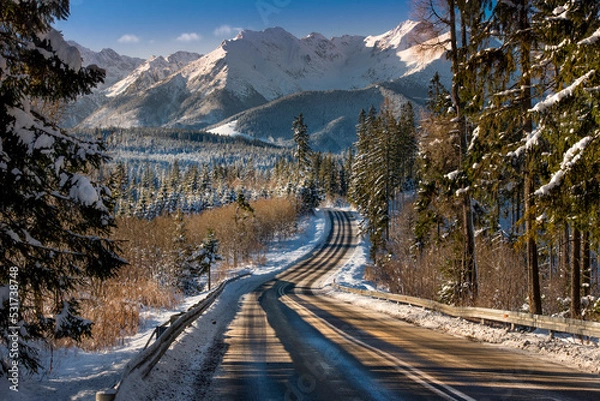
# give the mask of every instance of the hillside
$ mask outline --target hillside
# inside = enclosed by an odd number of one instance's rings
[[[417,44],[425,41],[419,30],[419,22],[407,21],[380,36],[345,36],[328,39],[316,32],[300,39],[281,28],[270,28],[260,32],[245,30],[233,39],[225,41],[214,51],[203,56],[181,52],[165,58],[158,56],[139,64],[120,80],[107,87],[100,88],[92,97],[97,108],[79,123],[80,128],[154,126],[196,128],[214,127],[237,120],[236,129],[250,136],[284,143],[289,137],[289,125],[294,116],[302,112],[306,115],[316,146],[323,150],[339,151],[353,142],[355,121],[361,108],[378,107],[387,96],[397,103],[410,100],[419,105],[426,96],[427,84],[435,72],[440,72],[443,81],[448,82],[450,74],[443,48],[424,50]]]
[[[237,114],[218,124],[207,128],[207,131],[224,135],[243,135],[283,145],[290,145],[292,141],[292,121],[301,111],[303,115],[311,136],[311,146],[316,149],[337,153],[345,150],[356,141],[356,125],[358,116],[361,110],[380,106],[387,97],[396,108],[408,101],[421,104],[428,88],[418,84],[404,86],[402,82],[390,82],[358,90],[307,91],[287,96],[269,103]]]

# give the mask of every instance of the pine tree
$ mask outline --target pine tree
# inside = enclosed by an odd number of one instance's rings
[[[76,289],[91,277],[102,279],[111,277],[123,262],[117,255],[117,245],[107,238],[113,223],[112,211],[113,203],[108,188],[94,181],[87,176],[106,160],[101,143],[84,141],[71,136],[51,122],[35,105],[73,100],[80,94],[90,93],[92,87],[103,80],[104,72],[96,67],[82,68],[79,52],[64,41],[61,34],[50,26],[57,19],[65,19],[69,13],[69,0],[25,1],[0,0],[0,267],[0,291],[7,295],[9,289],[15,289],[19,300],[19,316],[8,314],[8,296],[1,296],[0,335],[2,347],[8,344],[8,336],[19,332],[19,364],[35,371],[40,367],[35,346],[39,340],[67,337],[77,340],[91,333],[91,323],[79,316]],[[0,371],[4,374],[9,366],[3,356]]]
[[[295,144],[295,156],[297,164],[297,175],[298,183],[296,192],[301,204],[300,209],[300,213],[310,213],[319,205],[321,198],[317,180],[318,169],[314,165],[314,154],[310,146],[310,138],[302,113],[294,120],[292,128],[294,133],[293,137]]]
[[[372,127],[376,118],[376,111],[374,107],[370,108],[368,115],[363,108],[359,115],[357,127],[357,141],[355,144],[356,154],[353,160],[351,181],[350,188],[350,198],[353,204],[355,204],[359,212],[365,216],[367,208],[369,191],[372,178],[370,175],[370,163],[369,156],[373,142],[371,135]]]
[[[171,214],[175,212],[180,206],[180,199],[182,195],[181,180],[181,171],[179,166],[179,162],[175,160],[172,165],[169,173],[167,187],[168,199],[167,197],[166,209],[167,213]]]
[[[208,280],[208,289],[211,290],[211,268],[216,262],[222,260],[222,256],[218,253],[219,247],[219,242],[217,239],[213,230],[209,228],[207,234],[202,243],[200,249],[197,253],[197,259],[199,262],[199,271],[207,274]]]
[[[388,238],[391,215],[391,202],[397,195],[408,179],[406,175],[406,161],[413,159],[417,148],[407,145],[414,140],[407,137],[414,135],[415,126],[409,126],[410,122],[414,123],[411,106],[403,106],[400,118],[397,120],[392,113],[390,104],[386,102],[382,111],[378,115],[372,107],[368,115],[362,110],[360,114],[357,129],[356,157],[352,169],[351,187],[350,192],[352,201],[364,218],[361,227],[362,233],[369,236],[371,243],[371,258],[377,260],[378,251],[385,250]]]
[[[414,227],[415,242],[418,249],[422,250],[432,242],[432,232],[437,233],[436,243],[442,238],[440,227],[444,224],[444,212],[441,204],[445,196],[443,179],[446,174],[456,170],[458,164],[452,162],[453,158],[444,153],[438,154],[452,148],[452,138],[444,134],[439,135],[443,127],[451,122],[447,112],[451,107],[450,94],[440,81],[439,75],[435,74],[429,85],[428,98],[426,105],[428,112],[420,130],[419,151],[419,156],[416,161],[418,178],[419,177],[415,207],[418,217]]]
[[[466,68],[476,53],[479,35],[487,15],[486,9],[490,1],[469,1],[447,0],[439,2],[421,2],[420,6],[424,15],[431,19],[425,26],[433,27],[442,25],[449,34],[444,36],[449,39],[440,45],[447,49],[453,75],[450,91],[451,106],[448,111],[452,118],[447,126],[448,135],[456,139],[451,145],[456,147],[458,159],[457,168],[448,178],[452,178],[450,184],[456,189],[452,192],[460,204],[460,214],[456,221],[462,235],[459,243],[462,248],[460,259],[460,267],[454,284],[458,300],[462,302],[472,302],[476,299],[478,291],[478,283],[475,253],[475,234],[473,210],[473,191],[470,172],[470,144],[474,134],[473,120],[477,118],[481,95],[481,88],[473,74],[473,68]],[[435,103],[445,101],[436,97]]]
[[[532,24],[538,39],[545,45],[539,54],[540,64],[549,69],[544,75],[550,77],[544,84],[545,97],[530,109],[537,125],[536,132],[540,141],[546,145],[546,151],[539,157],[549,169],[549,173],[535,192],[539,206],[552,230],[561,231],[571,231],[572,246],[570,292],[571,304],[570,313],[573,318],[581,317],[581,292],[583,265],[585,258],[582,254],[585,243],[589,241],[589,233],[595,230],[597,234],[600,192],[599,162],[600,148],[600,119],[597,111],[600,104],[600,96],[597,90],[600,80],[598,73],[600,66],[600,42],[597,37],[600,29],[600,3],[579,1],[567,3],[549,1],[538,3]],[[539,209],[536,214],[543,215]]]
[[[113,196],[116,201],[115,206],[115,214],[118,216],[126,215],[128,206],[126,203],[129,196],[129,187],[130,189],[127,167],[123,162],[118,162],[110,178],[109,185]]]
[[[351,146],[346,152],[344,159],[343,164],[341,179],[341,190],[342,196],[344,196],[352,203],[354,203],[351,197],[351,181],[353,174],[353,169],[355,153],[353,148]]]
[[[247,255],[240,254],[239,248],[240,249],[244,250],[249,248],[244,245],[249,239],[247,234],[248,230],[246,226],[256,214],[254,210],[248,201],[244,190],[240,189],[237,193],[235,204],[234,224],[235,228],[234,234],[235,238],[235,244],[232,250],[233,252],[233,265],[237,266],[239,260]]]
[[[295,143],[295,155],[298,165],[298,175],[300,179],[308,177],[311,172],[311,164],[312,150],[310,146],[310,139],[307,126],[304,121],[303,113],[296,117],[293,123],[293,139]]]

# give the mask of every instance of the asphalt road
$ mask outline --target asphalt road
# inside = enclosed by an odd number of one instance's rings
[[[416,327],[383,314],[365,310],[326,296],[320,290],[327,275],[350,258],[356,244],[356,223],[348,212],[328,211],[333,227],[325,244],[306,259],[245,296],[235,317],[225,334],[222,358],[206,394],[208,399],[219,400],[434,400],[600,400],[600,379],[599,375],[585,374],[531,355],[471,341]]]

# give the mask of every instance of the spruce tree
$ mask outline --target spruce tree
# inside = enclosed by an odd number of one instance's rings
[[[417,213],[417,220],[414,227],[414,234],[417,248],[421,251],[432,243],[438,243],[444,234],[441,229],[447,219],[444,205],[447,204],[446,175],[456,170],[458,163],[455,153],[452,149],[456,147],[451,136],[446,135],[444,127],[451,123],[451,117],[448,112],[452,106],[449,92],[441,83],[437,73],[430,82],[427,103],[427,113],[421,124],[419,143],[419,153],[416,161],[418,180],[417,196],[415,202],[415,209]]]
[[[207,274],[208,282],[208,289],[211,290],[211,268],[216,262],[222,260],[222,257],[219,253],[219,242],[215,235],[215,231],[209,228],[207,234],[202,243],[199,250],[195,254],[195,260],[198,261],[199,272]]]
[[[453,190],[453,195],[460,204],[460,215],[455,219],[462,235],[458,242],[461,247],[460,264],[454,284],[458,300],[462,302],[472,302],[477,298],[478,284],[475,250],[475,234],[473,204],[473,191],[471,169],[471,149],[470,145],[475,133],[475,122],[480,111],[481,98],[484,94],[472,68],[466,68],[477,54],[479,38],[484,28],[488,13],[487,9],[491,1],[471,1],[447,0],[439,2],[420,1],[421,12],[430,19],[425,26],[435,27],[443,26],[448,35],[444,35],[448,40],[438,44],[448,50],[447,56],[450,61],[453,76],[449,94],[451,104],[446,113],[452,117],[446,125],[447,135],[453,138],[450,145],[455,147],[458,161],[456,170],[446,176]],[[434,96],[435,108],[445,100]],[[434,124],[436,128],[440,128],[440,124]]]
[[[368,115],[362,110],[360,114],[357,129],[356,156],[352,169],[351,186],[350,193],[352,201],[364,218],[361,227],[362,233],[368,235],[372,244],[370,252],[372,259],[377,261],[379,252],[386,249],[386,243],[388,239],[391,216],[391,202],[398,194],[408,179],[406,172],[406,161],[413,159],[417,148],[409,145],[415,140],[407,138],[413,136],[415,129],[414,125],[410,126],[410,122],[415,123],[412,114],[412,106],[403,105],[399,119],[395,118],[390,104],[386,102],[382,111],[377,115],[373,107]]]
[[[304,122],[303,114],[298,115],[295,119],[292,126],[293,132],[293,138],[295,145],[295,155],[298,165],[298,173],[299,179],[305,178],[309,175],[311,168],[311,164],[312,150],[310,146],[310,139],[307,126]]]
[[[292,126],[293,134],[293,139],[295,143],[295,154],[297,165],[297,178],[298,182],[297,191],[297,195],[301,203],[300,210],[301,213],[310,213],[318,206],[321,200],[317,179],[318,170],[314,165],[315,159],[314,154],[310,146],[310,139],[307,126],[304,122],[304,118],[301,113],[294,121]]]
[[[112,276],[123,261],[118,257],[116,244],[107,239],[113,223],[112,211],[113,203],[109,189],[88,176],[106,160],[101,143],[84,141],[70,135],[55,125],[42,111],[42,104],[53,104],[72,100],[81,94],[90,93],[92,87],[103,80],[104,72],[96,67],[82,68],[80,53],[64,41],[61,34],[51,27],[56,19],[65,19],[69,13],[69,0],[33,1],[0,0],[0,294],[0,347],[7,347],[10,335],[17,334],[19,345],[18,364],[35,371],[40,367],[35,346],[41,341],[67,337],[77,340],[91,332],[91,322],[79,317],[76,289],[92,278],[104,279]],[[11,298],[18,299],[18,315],[8,314],[10,288]],[[1,351],[0,373],[6,373],[8,367],[7,352]]]
[[[587,267],[583,265],[586,257],[582,254],[591,235],[597,239],[600,190],[600,161],[600,120],[598,110],[600,99],[597,89],[600,84],[599,68],[600,64],[598,33],[600,29],[600,3],[579,1],[566,3],[549,1],[538,3],[532,24],[537,37],[544,45],[539,56],[542,65],[547,68],[543,75],[552,78],[545,80],[544,97],[531,108],[540,142],[545,143],[545,152],[539,157],[548,170],[535,194],[539,208],[536,215],[543,215],[551,231],[570,231],[572,246],[570,292],[571,305],[570,312],[573,319],[581,316],[581,296],[582,274]]]

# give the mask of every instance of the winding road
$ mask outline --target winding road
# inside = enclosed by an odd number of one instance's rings
[[[356,224],[351,213],[331,210],[326,212],[332,227],[326,242],[305,259],[245,296],[238,312],[225,333],[222,357],[205,394],[211,400],[430,400],[434,399],[457,400],[600,400],[600,376],[575,371],[530,355],[472,341],[413,326],[388,316],[339,301],[324,294],[322,288],[330,272],[342,265],[352,256],[356,243]]]

